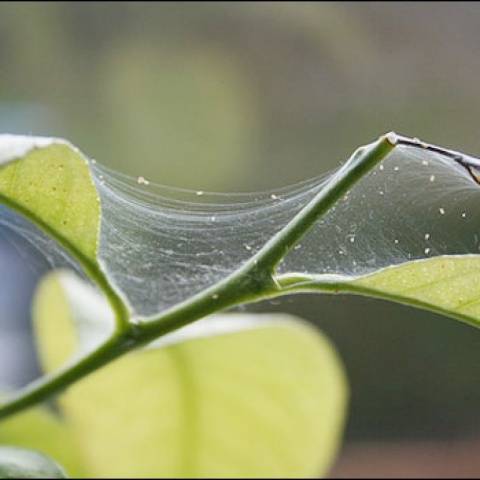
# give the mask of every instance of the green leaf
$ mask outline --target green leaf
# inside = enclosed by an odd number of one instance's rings
[[[377,296],[433,310],[456,318],[476,326],[480,326],[480,255],[465,255],[463,256],[442,256],[424,260],[413,261],[402,265],[389,267],[351,282],[351,286],[360,293]]]
[[[0,478],[10,479],[27,478],[66,478],[65,473],[61,467],[52,460],[37,452],[9,446],[0,446]]]
[[[326,473],[336,453],[343,424],[347,390],[342,366],[331,344],[317,331],[303,322],[286,315],[224,315],[200,322],[162,339],[163,348],[155,345],[121,358],[71,387],[60,400],[63,411],[82,449],[90,476],[232,477],[315,476]],[[62,273],[48,276],[36,299],[35,317],[42,355],[50,369],[65,357],[65,350],[58,356],[68,329],[79,322],[72,311],[65,308],[81,290],[63,281]],[[102,324],[108,313],[92,295],[91,304],[98,304],[96,321]],[[76,304],[76,310],[86,303],[84,290],[79,294],[85,301]],[[50,335],[56,324],[61,335]]]
[[[99,231],[100,213],[100,201],[86,159],[76,148],[64,140],[10,135],[0,135],[0,200],[21,212],[44,228],[69,250],[95,264]]]
[[[282,287],[280,294],[315,291],[339,293],[350,293],[380,298],[429,310],[451,317],[480,328],[480,255],[446,255],[432,258],[412,261],[382,269],[370,274],[351,279],[347,277],[324,275],[289,274],[278,277],[279,283]]]
[[[58,417],[42,408],[35,408],[10,418],[2,421],[0,428],[0,444],[6,444],[36,450],[55,459],[62,465],[71,476],[79,476],[84,472],[83,463],[79,449],[73,437],[69,431],[65,423],[61,421]]]

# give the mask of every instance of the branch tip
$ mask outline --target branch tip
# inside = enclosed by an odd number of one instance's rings
[[[395,132],[391,131],[390,131],[383,136],[384,141],[385,140],[393,146],[397,145],[399,137],[398,136]]]

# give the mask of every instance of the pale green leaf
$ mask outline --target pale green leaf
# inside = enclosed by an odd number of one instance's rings
[[[303,322],[286,315],[222,315],[206,321],[196,337],[187,329],[165,339],[163,348],[153,347],[124,356],[71,387],[61,399],[63,411],[81,447],[91,476],[233,477],[316,476],[326,473],[336,453],[343,424],[346,396],[346,384],[342,366],[332,346],[320,333]],[[51,369],[64,359],[65,350],[58,356],[69,326],[78,325],[78,320],[65,306],[71,305],[77,289],[63,281],[62,274],[49,276],[39,291],[36,303],[35,314],[42,355]],[[99,305],[96,320],[99,324],[108,312]],[[61,334],[50,335],[56,324]],[[66,294],[65,287],[75,290]],[[47,302],[53,307],[49,312]]]
[[[480,255],[446,255],[426,259],[411,261],[381,269],[373,273],[357,277],[345,277],[333,275],[316,275],[288,274],[277,278],[283,288],[279,294],[315,291],[339,293],[350,293],[381,298],[434,311],[457,319],[477,327],[480,327]]]
[[[0,135],[0,200],[18,210],[47,230],[70,250],[94,263],[96,259],[100,216],[100,201],[86,159],[78,150],[66,141],[55,139],[6,135]]]
[[[9,446],[0,446],[0,478],[10,479],[31,478],[66,478],[65,472],[56,462],[37,452]]]
[[[373,295],[434,310],[459,319],[476,326],[480,326],[480,255],[465,255],[463,256],[442,256],[429,259],[409,262],[402,265],[389,267],[367,276],[361,277],[351,282],[351,286],[361,293]]]

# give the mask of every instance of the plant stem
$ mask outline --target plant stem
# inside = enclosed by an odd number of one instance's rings
[[[313,225],[326,212],[357,182],[386,156],[397,144],[398,137],[394,134],[386,134],[373,143],[357,150],[351,157],[329,180],[318,193],[287,225],[274,236],[250,259],[229,277],[178,305],[164,312],[161,316],[138,323],[128,322],[128,311],[124,303],[109,283],[102,272],[89,261],[77,252],[39,219],[33,219],[29,212],[19,211],[54,237],[70,252],[74,255],[108,298],[118,321],[116,331],[110,339],[88,355],[64,368],[55,374],[32,384],[8,402],[0,406],[0,419],[10,416],[36,404],[59,392],[113,360],[170,332],[208,315],[242,303],[248,303],[291,291],[287,288],[282,290],[282,285],[277,283],[274,271],[276,266],[298,241]],[[15,208],[11,201],[4,202]]]
[[[73,364],[67,366],[56,373],[45,377],[36,382],[32,383],[20,391],[19,395],[14,397],[4,404],[0,406],[0,419],[6,418],[47,399],[53,394],[57,394],[79,379],[84,377],[96,369],[99,368],[127,351],[119,337],[113,336],[96,350],[87,356]]]
[[[306,232],[313,226],[315,222],[333,206],[340,197],[344,194],[369,171],[386,157],[396,145],[397,135],[390,133],[379,138],[376,142],[359,148],[318,193],[289,223],[274,236],[250,259],[229,277],[156,318],[144,322],[139,325],[142,337],[152,340],[163,334],[163,330],[167,325],[176,328],[211,313],[212,299],[217,298],[216,311],[240,303],[255,301],[276,290],[274,272],[276,266]],[[194,312],[194,319],[190,316]]]
[[[342,167],[327,183],[311,201],[277,234],[268,241],[256,257],[258,266],[273,271],[276,266],[293,247],[298,241],[314,224],[320,217],[324,214],[357,182],[388,155],[397,144],[397,136],[393,133],[388,133],[379,138],[376,142],[358,149]]]

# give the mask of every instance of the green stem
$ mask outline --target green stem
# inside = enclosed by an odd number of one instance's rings
[[[141,336],[152,340],[163,334],[163,328],[171,325],[176,328],[209,314],[213,303],[216,311],[240,303],[255,301],[276,290],[274,272],[276,266],[298,241],[315,223],[325,213],[357,182],[388,155],[396,144],[397,136],[392,133],[381,136],[376,142],[364,147],[360,147],[319,192],[286,226],[275,235],[250,259],[229,277],[163,314],[155,319],[150,319],[140,324]],[[217,300],[216,305],[213,299]]]
[[[86,356],[56,373],[32,384],[8,402],[0,406],[0,419],[10,416],[36,404],[61,391],[104,365],[130,351],[140,347],[159,337],[208,315],[239,304],[253,302],[282,293],[282,285],[277,283],[274,271],[276,266],[302,236],[311,228],[318,218],[324,214],[357,182],[386,156],[397,145],[397,136],[389,133],[372,144],[359,148],[339,171],[333,175],[314,198],[280,231],[274,236],[248,261],[229,277],[165,312],[159,317],[138,323],[129,322],[127,307],[98,268],[50,229],[39,219],[33,218],[29,212],[23,211],[6,198],[5,202],[33,221],[55,238],[70,252],[75,256],[90,276],[107,296],[117,318],[117,327],[115,333],[108,341]],[[290,293],[287,287],[283,292]]]
[[[96,369],[102,366],[128,351],[120,337],[114,336],[89,355],[71,365],[68,365],[55,374],[47,376],[21,390],[19,394],[11,399],[0,407],[0,419],[6,418],[38,403],[48,398],[52,395],[60,392],[79,379],[84,377]]]
[[[376,142],[358,149],[308,204],[276,235],[269,240],[256,257],[258,267],[273,270],[276,266],[323,214],[324,214],[366,174],[386,157],[397,144],[397,136],[393,133],[388,133],[379,138]]]

